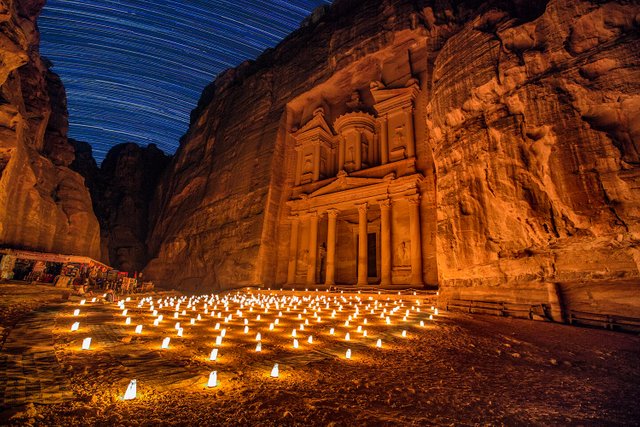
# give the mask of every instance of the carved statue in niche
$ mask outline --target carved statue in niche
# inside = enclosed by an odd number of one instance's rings
[[[357,90],[353,92],[352,92],[350,100],[346,103],[347,106],[350,110],[355,111],[361,109],[362,105],[362,100],[359,92]]]
[[[395,128],[393,140],[393,144],[392,148],[395,149],[404,146],[404,142],[405,138],[404,133],[404,125]]]
[[[398,246],[398,250],[397,251],[400,263],[400,265],[409,265],[409,249],[408,245],[406,241],[402,241]]]
[[[306,156],[305,159],[303,169],[303,174],[310,173],[312,172],[313,166],[311,156]]]
[[[347,152],[346,161],[347,163],[356,161],[355,160],[354,151],[354,149],[353,145],[349,145]]]

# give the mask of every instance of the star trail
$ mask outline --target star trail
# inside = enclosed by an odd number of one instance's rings
[[[70,120],[70,137],[91,143],[96,158],[99,163],[112,146],[124,142],[133,142],[143,145],[154,143],[166,152],[173,153],[177,147],[179,139],[187,130],[190,112],[196,105],[201,92],[221,71],[236,66],[247,59],[254,59],[267,48],[275,45],[300,25],[301,21],[320,5],[330,4],[330,0],[248,0],[234,1],[212,0],[49,0],[38,21],[41,34],[41,53],[54,64],[53,70],[60,75],[67,92]]]

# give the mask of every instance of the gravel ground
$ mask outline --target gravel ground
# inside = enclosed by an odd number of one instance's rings
[[[184,337],[176,337],[172,307],[157,308],[165,318],[157,328],[151,325],[154,318],[147,305],[138,309],[135,301],[126,304],[133,322],[127,326],[118,305],[98,303],[81,306],[73,299],[59,312],[51,325],[59,367],[68,374],[76,400],[52,405],[31,404],[15,408],[5,408],[0,418],[10,425],[121,425],[136,426],[187,425],[478,425],[638,425],[640,411],[640,336],[517,319],[443,312],[429,320],[431,302],[422,297],[387,295],[354,295],[299,293],[273,293],[274,296],[329,297],[330,309],[319,301],[321,322],[317,323],[308,300],[284,315],[273,331],[267,329],[279,312],[272,306],[267,314],[256,303],[254,313],[243,307],[243,319],[235,315],[240,303],[231,303],[223,316],[235,314],[228,323],[204,314],[201,302],[178,319],[184,329]],[[214,328],[218,321],[227,330],[216,361],[207,360],[219,331]],[[139,380],[137,398],[128,402],[121,399],[131,378]],[[378,316],[386,303],[388,309],[405,304],[391,318],[391,325]],[[211,370],[218,371],[219,386],[212,388],[205,387]],[[93,336],[92,350],[83,352],[79,348],[83,337]],[[359,315],[347,327],[343,324],[359,302]],[[291,329],[298,328],[299,349],[292,348]],[[274,363],[280,363],[280,378],[270,378],[269,373]],[[166,335],[172,337],[169,350],[161,350],[159,344]],[[71,333],[68,326],[75,320],[81,321],[80,331]],[[261,332],[262,352],[255,352],[257,330]],[[333,319],[329,315],[341,303],[345,309]],[[202,319],[192,326],[188,320],[200,312]],[[374,316],[369,311],[377,298],[380,305]],[[135,324],[144,324],[143,334],[134,334]],[[356,329],[358,324],[369,332],[366,338]],[[82,314],[76,318],[71,314],[74,308],[81,308]],[[244,318],[248,319],[250,332],[244,335]],[[345,360],[345,349],[350,348],[354,357]],[[302,332],[298,325],[306,319],[310,322]],[[407,309],[411,311],[406,322],[401,319]],[[382,348],[375,347],[378,338],[382,340]],[[254,292],[256,299],[268,294]],[[352,340],[343,340],[348,330]],[[332,326],[337,334],[328,334]],[[306,341],[313,334],[313,344]]]

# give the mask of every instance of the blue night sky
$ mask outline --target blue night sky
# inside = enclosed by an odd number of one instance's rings
[[[301,21],[318,5],[330,4],[330,0],[194,0],[48,0],[39,20],[41,36],[41,53],[54,63],[53,70],[60,75],[67,91],[70,119],[70,137],[91,143],[97,161],[101,162],[111,146],[124,142],[133,142],[143,145],[155,143],[165,152],[174,153],[179,139],[187,130],[190,112],[195,106],[202,90],[221,71],[236,66],[246,59],[253,59],[268,47],[272,47],[298,27]]]

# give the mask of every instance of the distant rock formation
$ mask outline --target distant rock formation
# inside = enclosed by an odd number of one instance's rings
[[[146,243],[149,219],[149,205],[160,177],[171,159],[153,144],[144,148],[132,143],[125,143],[114,146],[108,153],[101,166],[97,166],[92,154],[91,146],[85,142],[71,141],[75,144],[76,160],[70,167],[83,175],[91,193],[95,212],[101,227],[102,251],[104,260],[118,270],[132,272],[141,271],[148,260]]]
[[[277,285],[286,281],[292,229],[289,200],[296,194],[294,133],[322,106],[329,122],[345,112],[355,90],[370,104],[371,83],[399,89],[414,78],[420,88],[415,103],[416,170],[425,177],[420,186],[422,276],[426,284],[439,284],[443,298],[470,298],[536,302],[547,301],[548,283],[559,284],[566,306],[605,312],[640,313],[637,287],[628,281],[640,278],[639,166],[640,162],[640,7],[634,2],[488,0],[468,2],[337,0],[271,51],[222,74],[206,89],[192,117],[191,126],[156,193],[149,242],[153,257],[145,271],[157,281],[187,289],[228,288],[252,284]],[[397,138],[404,138],[403,127],[396,128]],[[312,197],[304,192],[295,197]]]
[[[23,0],[0,3],[0,88],[1,92],[0,113],[0,245],[59,253],[84,255],[100,259],[100,246],[99,225],[92,209],[90,196],[81,176],[68,168],[74,157],[73,147],[67,142],[68,120],[65,91],[58,76],[49,69],[50,65],[38,52],[39,36],[35,20],[44,4],[43,0]]]

